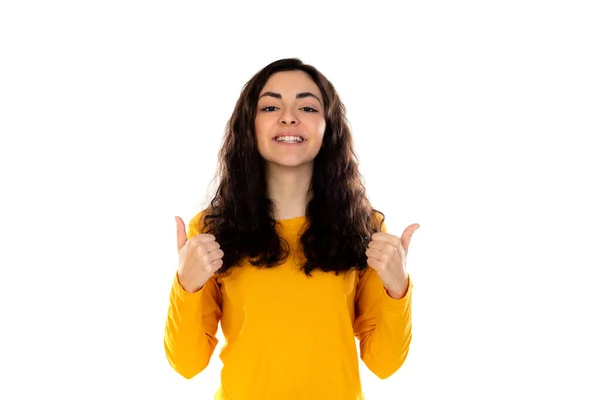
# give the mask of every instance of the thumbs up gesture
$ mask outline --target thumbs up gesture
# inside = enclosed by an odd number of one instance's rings
[[[223,264],[222,258],[224,254],[214,236],[210,234],[199,234],[188,239],[187,238],[185,222],[179,217],[175,217],[177,228],[177,248],[179,257],[178,280],[183,289],[188,292],[198,292],[211,277]]]
[[[376,232],[372,236],[366,252],[368,265],[376,271],[380,278],[390,297],[398,299],[404,297],[408,288],[408,275],[406,263],[408,249],[413,233],[421,226],[418,224],[412,224],[406,228],[401,238],[385,232]]]

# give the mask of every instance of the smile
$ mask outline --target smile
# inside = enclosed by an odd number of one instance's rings
[[[279,143],[283,143],[292,144],[301,143],[305,141],[305,139],[299,136],[279,136],[272,139],[275,141]]]

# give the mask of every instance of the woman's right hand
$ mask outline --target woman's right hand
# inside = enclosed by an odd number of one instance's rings
[[[175,217],[177,226],[177,246],[179,258],[179,267],[177,272],[179,282],[185,291],[190,292],[196,292],[201,289],[204,285],[223,264],[222,258],[224,254],[214,236],[210,234],[199,234],[188,239],[187,238],[185,222],[179,217]]]

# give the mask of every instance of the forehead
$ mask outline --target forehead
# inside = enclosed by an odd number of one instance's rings
[[[281,71],[270,76],[260,93],[261,94],[268,91],[279,93],[284,97],[286,97],[286,95],[295,97],[296,93],[307,92],[311,92],[318,96],[322,102],[322,95],[318,87],[309,75],[302,71]]]

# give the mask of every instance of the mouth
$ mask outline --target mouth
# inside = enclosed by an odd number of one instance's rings
[[[273,141],[280,143],[292,143],[292,144],[305,142],[307,139],[302,136],[295,133],[289,132],[283,132],[273,137]]]

